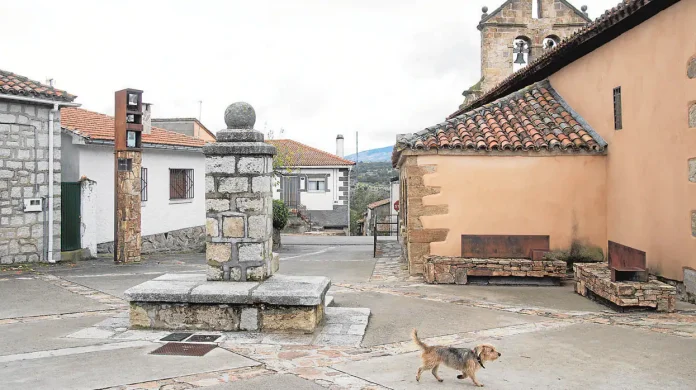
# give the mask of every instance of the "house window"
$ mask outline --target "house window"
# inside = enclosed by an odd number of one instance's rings
[[[148,172],[147,168],[141,168],[141,201],[144,202],[148,200],[148,193],[147,189],[148,183],[148,178],[147,174]]]
[[[613,91],[614,115],[614,122],[615,130],[619,130],[622,129],[622,112],[621,91],[621,87],[616,87]]]
[[[326,190],[326,179],[323,178],[319,179],[314,179],[310,178],[308,181],[308,187],[307,191],[312,192],[325,192]]]
[[[118,171],[131,171],[132,169],[132,159],[128,158],[119,158],[118,161]]]
[[[170,199],[174,200],[181,199],[192,199],[194,196],[194,169],[170,169]]]

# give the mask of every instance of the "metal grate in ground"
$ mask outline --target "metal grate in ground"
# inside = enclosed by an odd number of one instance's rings
[[[217,347],[215,344],[202,344],[180,343],[168,343],[153,351],[149,354],[158,355],[165,355],[188,356],[203,356]]]

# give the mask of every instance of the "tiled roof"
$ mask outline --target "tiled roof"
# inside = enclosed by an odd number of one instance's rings
[[[289,166],[348,166],[355,165],[355,163],[324,151],[306,145],[293,140],[285,139],[280,140],[269,140],[265,141],[276,147],[278,155],[286,159]]]
[[[91,140],[114,141],[114,118],[110,116],[78,108],[61,108],[61,127],[74,133]],[[145,146],[148,144],[193,147],[202,147],[206,141],[159,128],[153,126],[150,134],[142,134],[142,141]]]
[[[368,205],[368,208],[371,209],[388,204],[390,201],[390,199],[389,198],[374,202]]]
[[[582,118],[569,107],[551,86],[547,79],[483,106],[462,114],[415,134],[401,137],[397,142],[392,158],[392,163],[396,166],[400,154],[404,149],[425,150],[435,149],[440,150],[451,149],[475,152],[551,151],[603,153],[606,143]]]
[[[0,95],[19,95],[29,97],[69,102],[75,100],[76,96],[70,94],[65,91],[57,89],[52,87],[13,73],[4,70],[0,70]]]
[[[508,94],[525,86],[544,79],[565,66],[580,58],[679,1],[680,0],[622,0],[618,5],[608,10],[593,22],[580,29],[534,60],[527,66],[509,76],[477,99],[453,113],[447,118],[452,118]]]

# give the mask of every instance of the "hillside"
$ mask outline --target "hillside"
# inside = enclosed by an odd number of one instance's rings
[[[363,151],[360,151],[359,156],[360,162],[387,162],[391,161],[393,146],[388,146],[386,147],[380,148]],[[355,161],[356,155],[352,154],[345,157],[347,160]]]

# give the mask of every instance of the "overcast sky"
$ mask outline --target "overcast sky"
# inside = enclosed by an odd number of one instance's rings
[[[153,103],[153,117],[198,117],[202,99],[202,123],[214,132],[225,127],[222,113],[228,104],[237,101],[248,101],[257,111],[256,129],[273,128],[285,128],[284,136],[335,153],[335,135],[344,134],[346,141],[346,154],[355,153],[355,132],[360,131],[360,150],[392,145],[396,134],[416,131],[439,122],[456,109],[462,100],[461,92],[480,79],[480,33],[476,28],[483,4],[494,10],[504,0],[421,0],[393,0],[161,1],[64,1],[4,0],[0,3],[4,36],[0,45],[0,68],[41,81],[53,77],[56,86],[76,95],[83,108],[113,115],[114,91],[128,87],[145,90],[144,101]],[[576,7],[586,4],[593,19],[619,0],[572,0]]]

